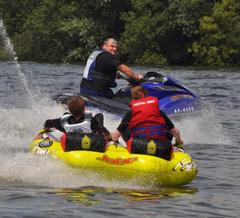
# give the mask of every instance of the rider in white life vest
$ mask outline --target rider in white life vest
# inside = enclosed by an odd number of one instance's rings
[[[63,132],[68,133],[76,132],[83,133],[102,133],[106,135],[106,136],[110,134],[109,133],[107,129],[103,126],[103,116],[100,112],[94,116],[93,117],[91,112],[86,112],[85,109],[85,102],[83,98],[79,96],[72,96],[68,102],[68,106],[70,113],[65,113],[62,117],[55,119],[50,119],[45,121],[44,126],[45,130],[47,131],[51,128],[55,128]]]
[[[102,47],[92,52],[89,57],[86,64],[80,86],[80,93],[89,96],[100,96],[108,98],[113,98],[113,91],[110,89],[117,86],[116,81],[117,71],[119,71],[131,78],[137,81],[141,80],[143,75],[136,74],[127,66],[121,63],[116,56],[118,48],[117,42],[112,38],[107,38],[103,43]]]

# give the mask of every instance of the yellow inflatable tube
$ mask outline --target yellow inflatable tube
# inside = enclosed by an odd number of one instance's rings
[[[191,182],[196,176],[198,170],[195,163],[192,159],[189,154],[181,151],[175,151],[171,160],[169,161],[154,156],[137,154],[130,154],[127,149],[119,145],[112,143],[107,146],[105,153],[84,150],[80,150],[64,152],[60,140],[62,133],[56,130],[48,133],[40,132],[29,146],[30,152],[34,154],[47,155],[61,160],[68,165],[78,168],[95,172],[99,174],[108,180],[119,180],[123,181],[132,180],[137,181],[137,184],[147,185],[168,186],[176,187],[177,186],[182,186]]]

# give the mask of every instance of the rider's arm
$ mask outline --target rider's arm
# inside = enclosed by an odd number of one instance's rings
[[[107,128],[103,125],[104,121],[104,118],[102,113],[97,113],[93,118],[92,116],[91,127],[92,132],[97,133],[102,133],[106,136],[108,137],[110,134],[110,133]]]
[[[121,64],[118,66],[118,70],[120,71],[129,77],[133,79],[138,81],[143,78],[142,75],[136,74],[127,66],[123,64]]]
[[[103,121],[104,123],[103,118],[104,120],[103,115],[102,113],[97,113],[96,115],[92,117],[91,124],[91,130],[94,132],[100,132],[100,131],[102,132],[104,128]]]
[[[128,125],[129,120],[130,122],[131,117],[131,113],[130,111],[126,113],[121,122],[115,131],[111,133],[111,137],[113,141],[117,141],[121,135],[126,129],[127,131]]]
[[[182,141],[179,129],[177,129],[169,118],[164,112],[160,110],[161,115],[164,117],[167,127],[171,132],[175,139],[176,143],[176,144],[180,144],[182,145],[183,143],[183,139]]]
[[[161,117],[164,117],[166,124],[168,129],[170,130],[174,128],[174,124],[172,122],[169,118],[163,111],[159,110],[161,115],[163,116]]]
[[[51,128],[55,128],[59,130],[60,131],[64,131],[64,129],[61,124],[60,119],[61,118],[56,118],[58,119],[50,119],[45,121],[44,125],[44,129],[47,131]]]
[[[113,131],[115,132],[111,132],[110,136],[111,134],[111,140],[116,142],[119,138],[121,136],[121,132],[120,132],[117,130]]]
[[[129,112],[126,113],[122,120],[117,129],[119,132],[123,132],[124,131],[128,128],[128,124],[131,119],[132,115],[130,110]]]
[[[175,127],[172,129],[171,130],[172,135],[175,137],[176,144],[181,144],[182,146],[183,142],[180,135],[180,131]]]

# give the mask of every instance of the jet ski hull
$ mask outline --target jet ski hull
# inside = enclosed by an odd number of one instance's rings
[[[181,118],[201,112],[205,106],[195,94],[188,88],[178,81],[170,77],[165,76],[155,72],[148,72],[144,77],[145,79],[140,84],[148,91],[148,95],[156,97],[159,101],[159,109],[165,112],[168,116],[172,117]],[[119,115],[122,117],[126,112],[130,110],[128,106],[131,99],[130,89],[133,85],[130,83],[117,91],[112,99],[108,99],[100,96],[94,96],[83,94],[78,93],[74,95],[80,95],[86,100],[87,106],[99,108]],[[55,96],[54,98],[56,101],[64,104],[73,94],[60,94]]]

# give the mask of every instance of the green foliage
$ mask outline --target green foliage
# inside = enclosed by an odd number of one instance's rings
[[[141,65],[148,65],[152,64],[157,65],[164,65],[168,64],[167,59],[160,54],[161,55],[154,53],[149,52],[151,51],[146,50],[141,58],[137,59],[136,59],[135,63]]]
[[[10,59],[10,55],[8,53],[5,49],[3,45],[2,47],[0,44],[0,60],[9,60]]]
[[[237,0],[224,0],[220,2],[217,2],[214,6],[212,14],[209,16],[205,16],[201,18],[199,28],[200,40],[193,43],[191,51],[195,57],[196,63],[203,65],[216,65],[220,66],[239,63],[240,59],[240,43],[239,45],[240,37],[240,13],[239,15],[240,7],[240,2]]]
[[[129,1],[125,0],[120,1],[116,0],[87,1],[79,0],[43,0],[37,1],[23,0],[19,1],[15,0],[9,1],[0,0],[0,6],[4,6],[2,12],[4,21],[6,21],[8,33],[9,33],[15,48],[20,59],[25,60],[46,61],[50,62],[69,61],[85,61],[89,53],[105,38],[111,36],[118,38],[123,29],[123,25],[119,18],[119,13],[130,6]],[[21,18],[16,20],[14,16]]]
[[[163,57],[171,64],[189,63],[191,60],[188,49],[191,45],[191,43],[196,34],[196,29],[198,25],[199,19],[204,13],[208,13],[210,4],[208,2],[204,2],[200,0],[175,0],[171,1],[165,0],[160,1],[156,0],[141,0],[143,1],[133,0],[132,3],[132,10],[122,14],[122,19],[126,22],[125,27],[125,31],[122,36],[121,41],[123,49],[123,52],[127,54],[130,61],[142,60],[146,53],[156,54],[157,55]],[[156,59],[152,62],[155,63]]]
[[[90,19],[82,18],[83,19],[76,18],[62,23],[62,25],[60,29],[59,30],[64,33],[67,37],[68,38],[66,38],[68,42],[72,40],[73,44],[78,43],[78,47],[72,47],[69,51],[64,59],[65,62],[70,61],[74,61],[78,60],[83,61],[86,59],[86,54],[87,54],[93,50],[96,45],[96,37],[94,37],[93,33],[94,25],[94,21]]]
[[[49,62],[85,62],[88,55],[107,37],[113,37],[120,40],[120,57],[131,63],[146,64],[177,64],[226,65],[240,64],[240,2],[236,0],[205,1],[201,0],[125,0],[88,0],[40,0],[36,1],[28,0],[0,0],[0,16],[3,20],[16,52],[20,60],[44,61]],[[0,59],[7,58],[7,53],[3,48],[0,37]]]
[[[32,13],[32,10],[42,4],[42,0],[35,1],[29,0],[20,0],[22,1],[16,0],[0,0],[0,18],[4,20],[4,22],[7,27],[8,34],[11,38],[16,32],[21,32],[24,24],[28,15]]]

